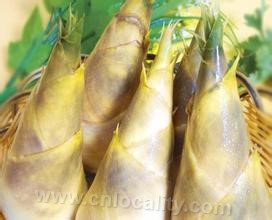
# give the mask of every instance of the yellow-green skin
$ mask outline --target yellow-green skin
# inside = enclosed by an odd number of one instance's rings
[[[139,84],[142,63],[146,54],[148,43],[146,39],[149,29],[149,25],[151,6],[150,0],[127,0],[122,7],[119,12],[112,20],[102,35],[94,50],[91,54],[86,62],[85,81],[84,112],[82,125],[84,134],[84,142],[83,159],[85,167],[89,171],[96,172],[99,165],[109,145],[113,135],[114,130],[122,118]]]
[[[102,161],[94,181],[91,187],[85,197],[78,211],[76,219],[109,220],[147,220],[154,219],[158,220],[169,219],[169,208],[165,211],[167,203],[163,200],[169,196],[169,185],[168,166],[171,159],[173,131],[171,122],[173,78],[172,73],[174,64],[170,64],[170,55],[172,28],[168,27],[164,33],[158,55],[152,66],[150,72],[146,75],[143,73],[140,85],[123,119],[117,129],[105,156]],[[113,199],[119,198],[127,198],[131,201],[140,200],[141,205],[130,205],[126,208],[119,202],[115,208],[113,203],[108,204],[102,202],[105,195]],[[159,211],[149,206],[144,207],[143,203],[150,201],[158,203],[160,198],[162,200]],[[94,197],[98,197],[96,201],[92,201]]]
[[[224,75],[222,69],[214,59],[205,59],[200,72],[201,76],[198,80],[197,89],[189,119],[185,140],[185,146],[182,158],[179,174],[175,188],[173,202],[172,220],[190,220],[231,219],[235,220],[260,219],[269,219],[272,215],[272,205],[271,194],[268,190],[261,172],[261,166],[257,153],[250,155],[251,144],[245,123],[239,98],[235,74],[238,61],[237,59],[231,69]],[[212,41],[218,41],[220,36],[214,32],[219,31],[216,27],[217,23],[213,29],[214,34]],[[211,49],[208,42],[205,58],[211,58]],[[216,211],[223,207],[222,213]],[[195,210],[195,204],[199,205]]]
[[[83,169],[82,160],[82,132],[80,128],[84,86],[84,67],[82,66],[75,71],[79,63],[79,49],[77,59],[75,55],[69,56],[70,49],[73,49],[73,41],[77,34],[76,29],[72,36],[67,36],[70,41],[59,42],[55,47],[50,58],[49,63],[40,82],[33,91],[25,109],[12,145],[5,156],[2,169],[0,175],[0,207],[6,219],[11,220],[25,219],[30,220],[47,220],[74,219],[75,214],[80,202],[73,203],[69,200],[62,202],[49,197],[49,200],[41,200],[38,194],[47,193],[51,192],[56,194],[61,193],[68,193],[74,196],[82,196],[87,191]]]

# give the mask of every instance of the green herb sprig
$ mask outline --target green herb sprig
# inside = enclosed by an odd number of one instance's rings
[[[240,70],[247,74],[256,83],[262,83],[272,79],[272,29],[264,30],[264,15],[268,8],[265,0],[261,0],[261,7],[257,8],[253,14],[249,14],[245,15],[246,24],[250,27],[254,28],[257,32],[255,35],[251,36],[240,45],[242,50],[242,56],[240,64]]]

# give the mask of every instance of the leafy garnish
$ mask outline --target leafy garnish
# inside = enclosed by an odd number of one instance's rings
[[[254,28],[258,33],[252,36],[251,36],[245,41],[241,43],[241,47],[243,51],[239,69],[252,78],[255,83],[261,83],[271,79],[272,77],[272,58],[271,54],[272,48],[272,30],[264,30],[264,15],[268,7],[265,1],[263,0],[260,8],[257,8],[253,14],[248,14],[245,16],[246,24],[250,27]]]
[[[267,10],[267,6],[266,6],[264,1],[262,1],[261,7],[256,9],[254,13],[252,14],[246,14],[245,16],[246,24],[250,27],[251,27],[257,30],[261,33],[263,32],[263,20],[265,11]]]

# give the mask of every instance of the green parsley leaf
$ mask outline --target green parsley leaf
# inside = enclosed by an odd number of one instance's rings
[[[259,9],[256,9],[254,14],[249,14],[245,15],[246,24],[250,27],[253,27],[254,28],[260,32],[262,32],[263,22],[263,13],[262,9],[258,8]]]
[[[247,75],[254,79],[254,83],[261,83],[272,79],[272,58],[271,54],[272,48],[272,30],[264,31],[263,24],[264,14],[267,8],[264,0],[263,0],[260,8],[256,9],[254,13],[250,15],[246,15],[245,17],[247,25],[256,29],[259,32],[255,35],[251,36],[245,41],[241,45],[241,50],[243,51],[241,60],[239,68]],[[255,76],[253,77],[253,73]]]

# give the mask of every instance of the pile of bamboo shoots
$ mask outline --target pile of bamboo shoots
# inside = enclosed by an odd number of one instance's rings
[[[268,220],[272,218],[272,191],[266,180],[272,178],[263,175],[272,171],[272,155],[264,152],[265,160],[261,160],[260,150],[256,150],[250,139],[239,96],[236,72],[239,56],[229,66],[224,54],[223,44],[225,19],[221,14],[206,6],[202,6],[202,14],[195,31],[190,46],[186,48],[180,63],[176,64],[181,52],[173,49],[172,37],[177,23],[173,23],[163,28],[158,51],[150,67],[144,66],[149,45],[148,36],[152,4],[152,0],[126,0],[117,15],[113,18],[88,58],[82,62],[80,58],[80,43],[82,28],[82,20],[71,14],[67,22],[60,24],[61,36],[53,50],[47,66],[43,71],[42,77],[33,89],[29,98],[18,119],[18,126],[9,128],[15,132],[14,136],[5,135],[0,137],[0,219],[13,220],[129,220],[168,220],[253,219]],[[87,181],[89,173],[95,173],[94,181]]]

